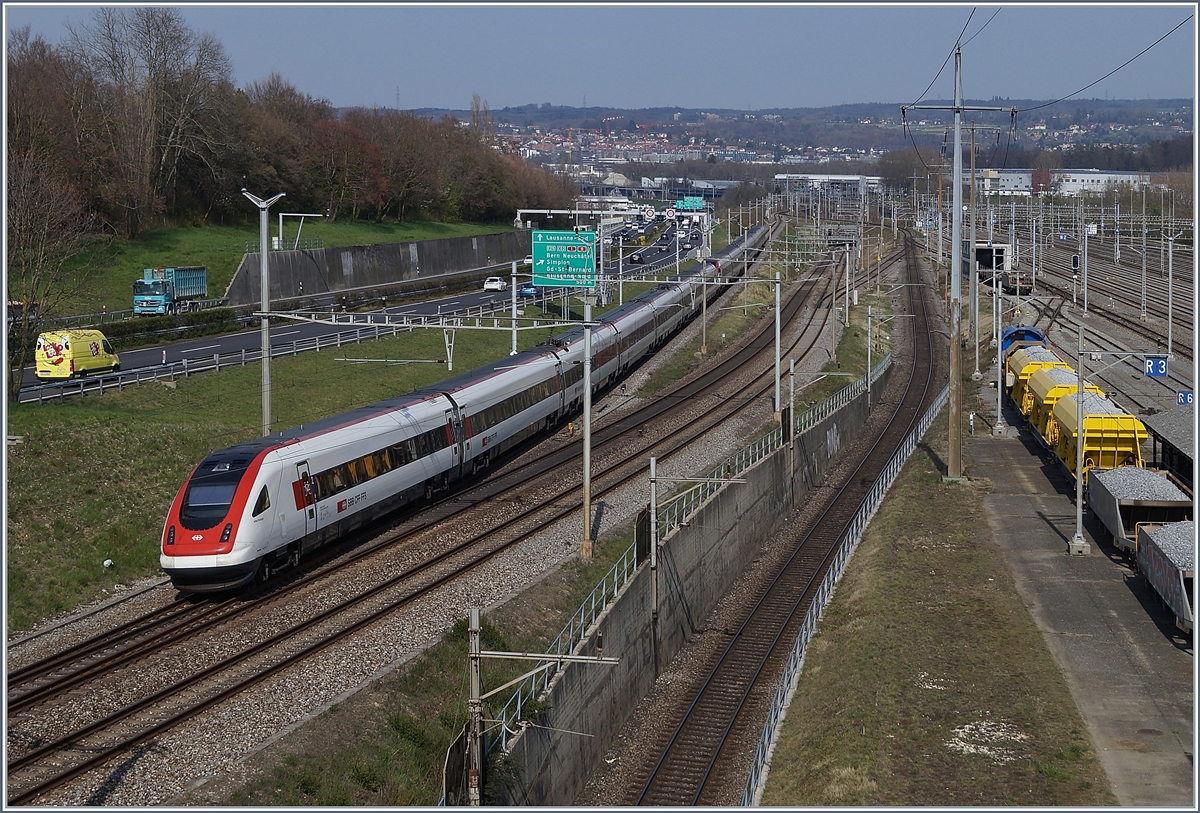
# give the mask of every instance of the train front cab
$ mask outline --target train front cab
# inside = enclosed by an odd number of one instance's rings
[[[239,532],[248,502],[253,498],[256,502],[250,517],[251,522],[267,515],[270,504],[269,490],[264,483],[259,495],[251,494],[266,452],[262,451],[250,458],[233,448],[203,461],[187,480],[172,503],[163,532],[159,565],[179,590],[218,591],[235,589],[250,582],[258,571],[260,556]]]
[[[1038,345],[1046,347],[1046,340],[1043,331],[1035,326],[1025,325],[1015,325],[1003,328],[1000,343],[1002,357],[1007,359],[1017,348]]]

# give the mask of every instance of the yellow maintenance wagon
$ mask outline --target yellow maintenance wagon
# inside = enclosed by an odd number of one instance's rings
[[[1026,418],[1030,417],[1034,407],[1033,395],[1028,389],[1028,380],[1038,370],[1049,367],[1071,368],[1069,364],[1058,358],[1051,350],[1039,345],[1018,348],[1010,354],[1006,362],[1006,386],[1013,402]]]
[[[1111,469],[1124,466],[1142,467],[1141,447],[1148,437],[1147,430],[1140,420],[1107,398],[1084,389],[1084,394],[1069,393],[1058,399],[1053,408],[1054,421],[1059,429],[1054,452],[1070,474],[1076,475],[1076,447],[1078,435],[1078,398],[1082,397],[1083,413],[1083,472],[1085,479],[1090,468]]]
[[[1059,433],[1054,418],[1055,404],[1065,395],[1076,392],[1078,388],[1078,377],[1074,369],[1067,367],[1047,367],[1035,371],[1030,377],[1027,387],[1032,396],[1033,407],[1029,416],[1030,423],[1034,430],[1051,450],[1055,449]],[[1098,387],[1085,380],[1084,391],[1104,397],[1104,392]]]

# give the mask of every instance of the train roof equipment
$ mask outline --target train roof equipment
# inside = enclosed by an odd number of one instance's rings
[[[1083,415],[1083,443],[1084,477],[1092,467],[1109,469],[1125,466],[1142,466],[1141,447],[1148,437],[1145,427],[1140,420],[1107,398],[1085,389],[1084,394],[1069,393],[1058,399],[1053,408],[1053,418],[1059,429],[1055,445],[1056,454],[1071,474],[1076,474],[1077,398],[1082,399]]]
[[[1179,628],[1189,631],[1194,631],[1193,608],[1195,544],[1196,534],[1194,521],[1184,521],[1156,527],[1145,525],[1138,529],[1137,552],[1138,569],[1173,612]]]
[[[1136,552],[1139,525],[1148,523],[1159,525],[1193,519],[1194,504],[1191,493],[1184,491],[1168,472],[1145,468],[1121,467],[1105,471],[1097,470],[1089,476],[1087,503],[1112,537],[1115,546],[1122,550]]]

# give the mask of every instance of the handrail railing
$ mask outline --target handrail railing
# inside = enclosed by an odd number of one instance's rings
[[[571,653],[587,638],[597,619],[637,571],[636,543],[629,547],[575,613],[547,651],[555,654]],[[489,740],[489,749],[496,747],[507,748],[509,738],[521,730],[526,709],[549,685],[560,666],[551,666],[522,681],[497,716],[499,736]],[[687,489],[659,511],[659,527],[669,529],[660,533],[663,540],[669,531],[677,528],[711,496],[723,487],[725,483],[702,483]],[[707,476],[713,479],[726,479],[735,477],[781,446],[781,431],[776,428],[729,458]],[[797,418],[796,425],[807,430],[866,390],[868,376],[865,375]],[[889,353],[871,370],[870,377],[873,384],[892,362]],[[554,659],[549,657],[541,663],[550,664]]]
[[[840,541],[833,561],[818,588],[817,595],[809,606],[777,687],[759,742],[743,794],[742,806],[755,806],[760,803],[767,776],[769,763],[791,694],[799,678],[808,643],[825,608],[832,597],[836,584],[840,579],[868,524],[910,455],[948,399],[949,389],[947,385],[897,450],[862,502],[846,533]]]
[[[262,351],[258,349],[210,356],[97,376],[84,377],[23,387],[20,396],[20,403],[43,403],[47,400],[62,400],[66,397],[96,392],[100,394],[115,386],[119,391],[127,384],[137,385],[146,380],[155,380],[211,370],[219,371],[223,367],[244,365],[247,361],[261,361]],[[382,314],[379,322],[375,322],[376,314],[366,314],[372,323],[347,331],[271,346],[271,358],[343,345],[346,341],[354,343],[410,331],[416,327],[441,327],[448,318],[476,318],[476,327],[483,318],[503,319],[499,312],[509,310],[511,303],[492,302],[464,310],[446,311],[433,316]],[[336,321],[339,315],[331,314]]]

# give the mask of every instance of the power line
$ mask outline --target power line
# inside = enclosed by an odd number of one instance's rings
[[[910,106],[915,106],[929,91],[940,76],[946,65],[955,52],[960,46],[961,39],[966,30],[969,25],[974,13],[974,8],[956,40],[955,48],[952,48],[939,70],[929,85],[916,100]]]
[[[1188,17],[1150,45],[1118,67],[1098,79],[1074,92],[1054,101],[1028,108],[1022,109],[1015,112],[1026,112],[1039,109],[1053,105],[1070,98],[1090,88],[1119,71],[1150,50],[1192,19],[1194,15]]]

